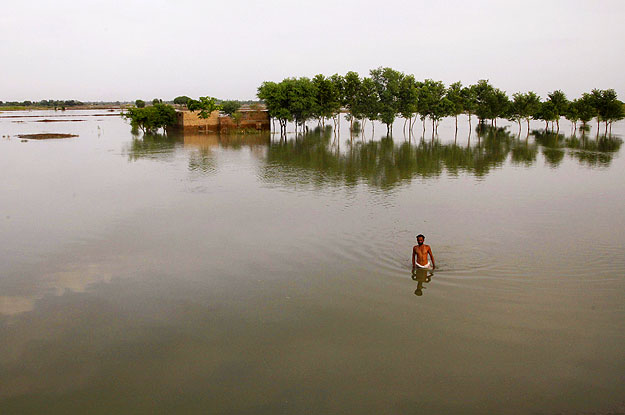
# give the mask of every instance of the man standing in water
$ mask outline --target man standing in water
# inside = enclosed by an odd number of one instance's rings
[[[420,234],[416,237],[418,245],[414,246],[412,254],[412,260],[413,268],[417,267],[423,269],[435,269],[435,261],[430,246],[424,244],[425,236]],[[431,259],[431,263],[428,258],[428,254]],[[416,257],[416,263],[415,260],[415,255]]]

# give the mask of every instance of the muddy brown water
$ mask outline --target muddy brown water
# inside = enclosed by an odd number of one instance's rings
[[[517,127],[469,135],[464,122],[455,138],[453,121],[444,121],[435,139],[417,123],[413,136],[405,136],[398,120],[393,140],[382,138],[383,126],[351,139],[344,119],[338,135],[327,129],[296,138],[291,131],[285,140],[274,134],[217,136],[193,134],[152,137],[133,136],[126,121],[88,111],[65,111],[83,122],[38,123],[38,119],[54,119],[54,111],[22,112],[24,124],[0,120],[0,414],[139,413],[244,413],[551,414],[606,413],[622,410],[625,397],[625,170],[621,146],[624,123],[614,125],[612,138],[597,138],[594,129],[572,137],[565,121],[559,135],[543,133],[538,122],[536,134],[517,133]],[[416,234],[423,233],[434,251],[437,267],[432,273],[412,274],[409,254]],[[21,142],[17,134],[76,133],[77,139]]]

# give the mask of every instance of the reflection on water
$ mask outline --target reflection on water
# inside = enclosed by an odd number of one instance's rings
[[[517,138],[505,129],[486,126],[477,130],[477,140],[468,141],[466,146],[453,143],[444,144],[437,139],[396,142],[390,138],[384,138],[379,141],[362,141],[355,139],[346,142],[340,147],[330,128],[324,131],[318,129],[290,140],[279,140],[269,143],[261,178],[267,182],[281,182],[291,184],[311,183],[353,186],[363,181],[370,185],[384,189],[418,178],[437,178],[445,171],[452,176],[465,173],[478,177],[486,176],[491,170],[502,166],[510,158],[511,163],[528,167],[536,163],[540,145],[547,161],[554,168],[564,159],[565,149],[569,149],[570,156],[591,167],[609,165],[615,152],[619,149],[622,142],[618,137],[600,138],[594,141],[584,137],[580,138],[559,136],[551,133],[534,132],[535,140]]]
[[[133,136],[120,118],[75,123],[0,122],[0,136],[54,131],[79,134],[75,141],[28,142],[0,139],[0,374],[0,414],[140,413],[398,413],[451,414],[604,413],[618,405],[625,393],[624,258],[624,165],[620,138],[554,134],[536,130],[526,138],[495,127],[454,137],[453,124],[441,124],[439,136],[369,139],[322,129],[298,136],[181,134]],[[410,240],[422,231],[436,248],[438,268],[434,271],[410,268]]]
[[[424,287],[424,283],[427,283],[431,282],[431,278],[434,276],[434,272],[432,270],[417,268],[413,268],[411,278],[418,283],[414,294],[418,296],[423,296],[423,290],[427,287]]]
[[[505,128],[484,126],[476,129],[476,138],[467,140],[466,145],[459,145],[456,140],[450,143],[443,143],[437,138],[400,141],[387,137],[377,141],[365,141],[355,138],[341,142],[331,128],[318,128],[289,139],[272,140],[270,133],[228,135],[174,132],[167,134],[153,134],[134,137],[126,150],[129,160],[152,159],[171,162],[177,149],[188,150],[188,170],[208,174],[215,173],[216,163],[212,150],[219,148],[238,150],[245,147],[251,149],[256,156],[264,162],[260,175],[263,181],[294,185],[307,183],[354,186],[362,182],[383,189],[388,189],[416,178],[436,178],[445,172],[450,175],[468,174],[479,178],[488,175],[491,170],[499,168],[509,159],[512,164],[528,167],[535,165],[540,148],[548,165],[555,168],[561,164],[566,154],[588,167],[608,167],[623,142],[618,136],[590,138],[585,135],[579,137],[534,130],[531,137],[519,138]]]
[[[577,160],[582,164],[591,167],[608,167],[614,156],[620,149],[623,140],[616,136],[603,137],[605,136],[589,137],[586,133],[579,136],[566,136],[552,132],[546,132],[543,130],[534,130],[532,133],[536,143],[542,146],[545,158],[552,167],[557,167],[564,160],[565,149],[570,149],[569,153],[571,157]]]

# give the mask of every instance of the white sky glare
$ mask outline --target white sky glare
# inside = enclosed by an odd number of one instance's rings
[[[415,75],[418,79],[431,78],[448,84],[459,80],[467,85],[484,78],[509,93],[532,90],[544,97],[549,90],[561,89],[572,99],[593,88],[615,88],[621,100],[625,100],[625,46],[625,0],[518,1],[335,1],[298,2],[282,0],[248,1],[141,0],[56,0],[52,1],[3,1],[0,10],[0,100],[78,99],[85,101],[107,101],[161,98],[172,99],[180,94],[195,97],[207,95],[225,99],[255,99],[257,87],[265,80],[279,81],[286,77],[313,76],[317,73],[329,75],[354,70],[365,76],[372,67],[387,66]]]

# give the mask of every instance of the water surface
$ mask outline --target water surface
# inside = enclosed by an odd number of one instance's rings
[[[282,138],[276,134],[133,136],[126,121],[101,111],[0,113],[0,414],[56,413],[282,413],[515,414],[606,413],[623,408],[625,392],[625,255],[625,164],[621,155],[623,124],[615,124],[612,137],[597,137],[594,131],[572,135],[565,122],[559,134],[544,134],[541,122],[530,135],[514,126],[469,133],[463,121],[456,136],[452,120],[442,123],[435,138],[417,124],[413,135],[402,133],[403,120],[396,123],[394,139],[384,138],[382,125],[351,138],[344,119],[338,135],[328,128]],[[425,234],[437,260],[433,274],[412,274],[409,255],[417,233]],[[22,142],[16,134],[69,132],[78,138]]]

